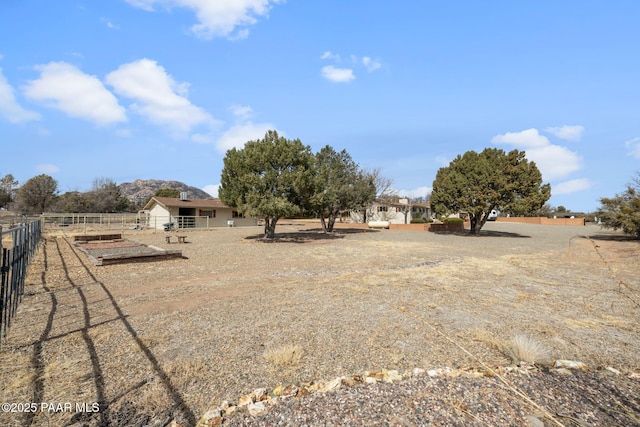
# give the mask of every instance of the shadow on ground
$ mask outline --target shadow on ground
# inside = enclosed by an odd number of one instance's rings
[[[589,236],[581,236],[582,238],[586,238],[596,240],[608,241],[621,242],[639,242],[640,240],[639,238],[633,236],[616,234],[597,234]]]
[[[293,243],[304,243],[316,241],[341,239],[350,234],[362,234],[363,232],[372,233],[378,233],[380,230],[368,230],[357,228],[343,228],[335,229],[331,232],[323,233],[321,228],[313,228],[311,229],[301,230],[294,232],[290,232],[276,233],[274,238],[270,239],[265,238],[263,233],[246,237],[247,240],[254,240],[269,243],[276,243],[280,242]]]
[[[481,230],[480,234],[473,234],[468,231],[470,230],[466,230],[461,232],[441,231],[429,231],[434,234],[445,235],[452,235],[464,237],[480,238],[485,237],[490,237],[513,238],[531,238],[531,236],[517,233],[509,232],[486,230]]]

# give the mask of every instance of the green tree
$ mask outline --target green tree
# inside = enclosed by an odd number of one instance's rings
[[[13,175],[7,173],[0,181],[0,208],[6,207],[10,203],[14,200],[16,192],[19,187],[18,181],[14,179]]]
[[[58,197],[55,207],[56,211],[68,213],[75,213],[90,212],[92,211],[91,202],[87,196],[87,193],[83,193],[78,191],[73,191],[67,192]]]
[[[268,131],[263,139],[247,142],[243,149],[230,149],[225,155],[218,197],[226,204],[249,216],[263,216],[265,220],[264,238],[274,238],[277,221],[281,218],[300,214],[312,190],[312,172],[313,156],[308,146],[304,146],[299,139],[289,140],[279,136],[276,131]]]
[[[17,195],[17,199],[20,210],[26,213],[43,213],[56,202],[58,182],[47,174],[42,174],[30,179],[18,189]]]
[[[640,238],[640,172],[638,172],[632,183],[628,184],[625,192],[617,195],[612,198],[600,198],[601,206],[596,214],[599,218],[603,227],[616,230],[620,230],[637,238]]]
[[[331,147],[327,145],[315,155],[314,172],[314,191],[309,200],[310,204],[310,209],[320,217],[324,233],[332,231],[337,217],[341,211],[356,209],[375,200],[375,187],[368,185],[367,178],[345,149],[338,153]]]
[[[89,210],[93,212],[105,213],[118,212],[122,212],[127,210],[129,204],[127,198],[121,194],[119,186],[110,178],[96,178],[93,183],[92,190],[86,193],[89,203]]]
[[[156,197],[168,197],[179,198],[180,196],[180,189],[162,188],[156,191],[154,195]]]
[[[550,197],[550,184],[542,184],[542,176],[534,162],[529,162],[525,156],[525,152],[516,150],[506,153],[502,149],[488,148],[479,153],[470,151],[456,157],[448,167],[440,168],[433,183],[433,191],[431,197],[431,204],[436,213],[441,214],[460,212],[467,212],[470,218],[471,234],[478,234],[486,222],[491,211],[497,209],[523,215],[539,210]]]

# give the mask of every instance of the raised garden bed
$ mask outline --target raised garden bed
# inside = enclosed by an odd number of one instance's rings
[[[168,250],[127,239],[123,239],[121,234],[106,234],[104,235],[84,235],[74,236],[74,245],[88,257],[93,264],[99,266],[111,264],[131,262],[151,261],[175,258],[182,258],[182,250]]]

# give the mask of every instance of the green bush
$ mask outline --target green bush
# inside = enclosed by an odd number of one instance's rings
[[[423,224],[427,222],[426,219],[422,218],[413,218],[411,221],[412,224]]]
[[[442,222],[445,224],[457,224],[464,223],[464,220],[461,218],[451,217],[453,218],[444,218]]]

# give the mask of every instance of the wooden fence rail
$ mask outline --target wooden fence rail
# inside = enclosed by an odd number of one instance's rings
[[[25,279],[29,263],[40,241],[41,235],[41,222],[36,220],[15,226],[7,230],[3,230],[0,224],[0,272],[1,276],[0,285],[0,341],[7,336],[7,331],[11,325],[11,321],[23,296]]]

